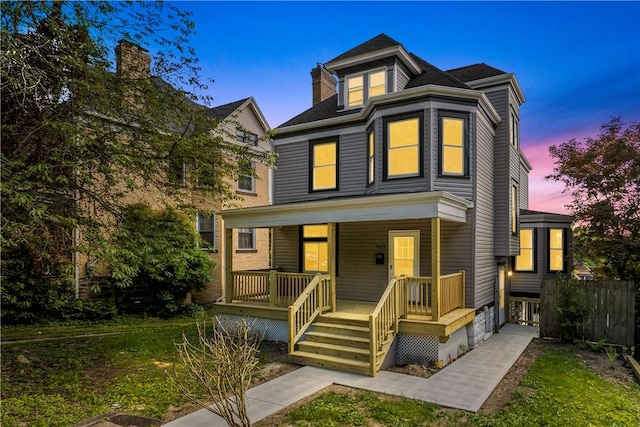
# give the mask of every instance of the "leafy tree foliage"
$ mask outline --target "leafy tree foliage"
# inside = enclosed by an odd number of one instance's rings
[[[115,234],[113,248],[108,257],[112,277],[118,286],[126,287],[136,283],[148,286],[154,299],[152,306],[156,314],[167,317],[179,312],[187,292],[192,289],[202,290],[211,279],[212,260],[199,247],[200,236],[196,231],[189,217],[171,208],[156,210],[145,204],[134,204],[126,208],[124,219]]]
[[[91,252],[107,247],[109,233],[123,217],[124,208],[141,193],[173,206],[188,210],[195,186],[199,195],[213,197],[221,203],[234,200],[234,194],[226,178],[252,172],[241,169],[242,160],[271,160],[233,143],[225,142],[225,126],[207,114],[208,97],[199,96],[208,86],[200,74],[197,58],[188,43],[195,30],[189,14],[163,2],[43,1],[2,2],[0,63],[2,132],[1,163],[3,303],[12,301],[14,309],[26,304],[35,312],[46,304],[47,295],[67,291],[70,287],[72,250]],[[150,66],[134,55],[127,67],[115,68],[114,48],[119,40],[129,41],[149,50],[153,60]],[[175,164],[188,165],[179,185],[172,181],[167,171]],[[20,294],[27,289],[35,293],[25,300]]]
[[[598,273],[607,277],[616,277],[623,280],[634,280],[640,284],[640,123],[625,124],[620,118],[614,118],[602,126],[597,138],[587,137],[583,143],[573,139],[556,146],[550,147],[549,153],[555,160],[556,167],[553,172],[547,179],[564,183],[566,191],[572,192],[572,201],[569,206],[576,220],[576,253],[592,260],[598,264]]]

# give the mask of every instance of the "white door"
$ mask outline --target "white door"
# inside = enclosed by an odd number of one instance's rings
[[[420,242],[419,230],[408,230],[404,231],[389,231],[389,281],[392,277],[401,275],[412,276],[419,276],[420,248],[419,240]]]
[[[506,316],[505,315],[505,266],[501,264],[498,268],[498,288],[499,300],[498,321],[498,325],[501,326],[505,323]]]

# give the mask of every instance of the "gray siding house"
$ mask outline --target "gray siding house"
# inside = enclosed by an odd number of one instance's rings
[[[519,109],[525,99],[515,75],[481,63],[444,72],[406,50],[403,45],[383,33],[311,70],[313,106],[277,128],[273,143],[278,158],[273,177],[273,206],[222,212],[228,238],[234,228],[268,228],[272,230],[272,268],[269,272],[235,271],[227,253],[225,301],[218,305],[218,312],[229,317],[245,316],[254,317],[270,339],[288,341],[291,360],[301,363],[373,375],[384,363],[439,362],[445,364],[458,357],[461,348],[476,346],[506,322],[506,297],[509,291],[535,293],[550,263],[568,269],[567,252],[571,217],[528,211],[528,172],[532,169],[519,146]]]

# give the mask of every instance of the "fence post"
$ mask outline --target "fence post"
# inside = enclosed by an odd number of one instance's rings
[[[466,289],[466,274],[465,270],[460,270],[460,272],[462,276],[462,289],[461,296],[462,294],[461,308],[466,308],[466,293],[465,295]]]
[[[270,270],[269,275],[268,292],[269,290],[269,305],[271,306],[275,306],[276,302],[277,279],[276,270]]]

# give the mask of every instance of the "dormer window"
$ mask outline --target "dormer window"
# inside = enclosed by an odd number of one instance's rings
[[[347,107],[356,107],[362,105],[371,97],[382,95],[386,93],[386,69],[379,69],[381,70],[372,71],[360,74],[353,75],[346,78],[346,103]]]

